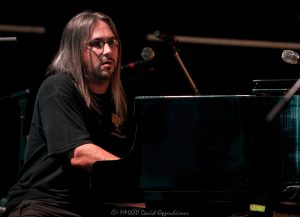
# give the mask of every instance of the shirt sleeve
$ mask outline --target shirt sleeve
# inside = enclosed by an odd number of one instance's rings
[[[58,154],[65,152],[80,145],[88,143],[92,143],[91,138],[86,126],[84,119],[84,113],[86,108],[83,107],[82,102],[71,93],[68,94],[64,93],[57,93],[50,97],[41,108],[41,119],[45,135],[45,139],[47,143],[48,153],[49,155]]]

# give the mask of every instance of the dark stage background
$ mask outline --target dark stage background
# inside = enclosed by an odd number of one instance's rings
[[[156,30],[177,36],[185,36],[245,40],[300,43],[300,12],[299,3],[286,1],[266,2],[243,1],[239,2],[198,1],[166,2],[156,0],[135,2],[130,1],[84,0],[86,1],[42,1],[35,3],[28,1],[17,2],[13,1],[0,3],[0,37],[17,37],[17,42],[0,42],[0,96],[2,96],[0,103],[1,128],[0,135],[0,157],[1,175],[0,196],[5,195],[9,187],[15,180],[17,167],[20,130],[20,107],[18,103],[19,97],[6,98],[6,96],[29,89],[28,100],[25,119],[25,133],[27,132],[30,121],[35,92],[42,80],[47,67],[57,50],[59,45],[62,29],[70,18],[80,11],[89,9],[102,11],[110,15],[115,20],[122,41],[123,51],[123,64],[135,61],[141,60],[141,52],[144,47],[151,47],[155,52],[152,71],[145,67],[135,70],[124,71],[124,85],[131,101],[135,96],[146,95],[194,95],[193,91],[181,68],[173,55],[172,50],[166,43],[159,41],[146,40],[146,35],[151,34]],[[186,43],[184,41],[179,44],[181,57],[187,69],[202,95],[251,94],[253,79],[283,79],[300,77],[300,66],[285,64],[281,59],[283,48],[232,46],[211,44]],[[45,32],[41,33],[10,31],[1,30],[1,24],[6,25],[45,27]]]

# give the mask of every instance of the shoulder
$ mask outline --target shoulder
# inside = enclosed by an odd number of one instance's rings
[[[50,86],[56,88],[60,87],[61,86],[68,85],[76,87],[74,82],[69,75],[68,75],[64,73],[57,73],[59,74],[54,74],[49,76],[43,81],[42,86]]]
[[[76,85],[75,84],[71,77],[64,73],[60,73],[58,74],[54,74],[47,77],[43,82],[40,87],[40,88],[39,92],[42,93],[49,95],[61,94],[65,94],[69,92],[77,91]]]
[[[82,97],[74,82],[71,77],[66,74],[62,73],[57,73],[59,74],[54,74],[47,77],[42,83],[40,87],[37,95],[37,99],[40,105],[43,105],[53,99],[60,100],[66,100],[70,101],[70,100],[74,101],[74,100],[78,101],[78,100],[82,101]]]

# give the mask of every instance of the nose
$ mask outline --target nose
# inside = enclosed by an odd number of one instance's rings
[[[109,45],[108,43],[105,43],[103,47],[103,54],[110,53],[111,53],[112,49]]]

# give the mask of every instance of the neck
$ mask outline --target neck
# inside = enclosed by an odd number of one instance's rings
[[[93,82],[89,84],[89,87],[91,91],[97,94],[102,94],[106,93],[107,90],[109,86],[109,81],[104,81],[100,83],[95,83]]]

